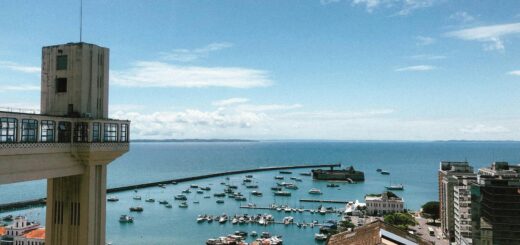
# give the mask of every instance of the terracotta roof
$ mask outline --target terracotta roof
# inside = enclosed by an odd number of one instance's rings
[[[4,227],[0,227],[0,236],[2,236],[6,234],[6,228]]]
[[[29,232],[22,236],[29,239],[45,239],[45,228],[39,228],[34,230],[33,230]]]

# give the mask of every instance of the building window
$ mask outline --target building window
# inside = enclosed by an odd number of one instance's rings
[[[17,119],[13,118],[7,118],[3,117],[5,118],[0,118],[0,142],[16,142],[17,138]]]
[[[74,133],[74,142],[88,142],[88,123],[84,122],[77,122],[76,124],[75,122]]]
[[[68,65],[68,56],[66,55],[58,55],[57,57],[56,70],[66,70]]]
[[[63,143],[70,143],[71,141],[71,122],[59,122],[58,127],[58,142]]]
[[[21,142],[37,142],[37,135],[38,121],[33,119],[23,119],[22,122],[22,129],[21,127],[22,133],[21,138]]]
[[[54,142],[55,140],[55,122],[53,121],[48,120],[45,120],[41,121],[41,142]]]
[[[104,126],[104,141],[107,142],[117,142],[117,136],[118,124],[114,123],[105,123]]]
[[[128,124],[122,124],[121,127],[121,136],[120,141],[123,142],[128,142]]]
[[[93,133],[92,138],[92,142],[100,142],[101,140],[101,124],[97,122],[95,122],[94,124],[93,122],[93,127],[92,129]]]
[[[57,78],[56,81],[56,93],[63,93],[67,92],[67,78]]]

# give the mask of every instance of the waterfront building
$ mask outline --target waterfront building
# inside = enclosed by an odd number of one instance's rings
[[[347,231],[335,234],[330,237],[326,245],[342,245],[346,244],[367,245],[375,245],[384,244],[393,245],[397,244],[418,245],[431,245],[434,244],[418,236],[411,234],[406,231],[386,223],[380,220],[376,220],[376,221],[354,229],[353,231]]]
[[[467,161],[460,162],[446,161],[441,161],[439,170],[438,174],[439,192],[439,200],[441,225],[441,229],[443,233],[450,241],[454,241],[455,237],[454,200],[454,187],[457,183],[457,179],[451,177],[454,176],[475,176],[473,169]]]
[[[20,236],[14,238],[14,242],[13,245],[45,245],[45,228],[39,228],[32,230]]]
[[[25,216],[19,216],[14,219],[13,223],[3,228],[3,230],[0,234],[1,239],[0,240],[0,245],[25,245],[24,241],[28,241],[28,237],[24,237],[36,230],[44,229],[40,227],[40,224],[33,222],[28,221]],[[41,238],[30,235],[29,237],[31,241],[35,242],[34,245],[41,245],[36,242],[43,244],[44,242],[44,236]]]
[[[46,220],[46,244],[59,245],[105,245],[105,238],[107,165],[129,150],[130,121],[108,119],[108,105],[109,49],[95,45],[81,42],[42,47],[41,97],[40,114],[0,111],[0,184],[41,179],[47,179]]]
[[[491,244],[498,245],[509,245],[520,244],[520,165],[511,165],[506,162],[494,162],[491,167],[479,169],[478,174],[477,182],[471,186],[471,201],[472,240],[474,245],[487,245]]]
[[[455,240],[456,244],[465,245],[472,244],[472,237],[471,214],[471,192],[470,194],[471,185],[476,182],[477,179],[476,176],[452,176],[457,184],[454,187],[454,230]]]
[[[381,194],[370,194],[365,196],[365,201],[367,209],[367,213],[370,215],[383,215],[396,212],[400,212],[404,211],[404,200],[393,193],[388,191]]]

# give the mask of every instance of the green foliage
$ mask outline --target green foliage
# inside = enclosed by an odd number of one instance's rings
[[[409,226],[417,224],[417,223],[412,215],[408,213],[393,213],[384,216],[384,221],[389,224],[393,225],[406,230]]]
[[[338,229],[340,232],[348,230],[348,228],[355,228],[355,225],[351,222],[347,220],[343,221],[340,221],[338,227]]]
[[[440,206],[439,202],[435,201],[431,201],[426,203],[422,206],[422,211],[423,215],[433,219],[434,221],[440,218]]]

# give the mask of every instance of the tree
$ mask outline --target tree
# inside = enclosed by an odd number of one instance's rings
[[[408,213],[393,213],[384,216],[384,221],[389,224],[393,225],[406,230],[409,226],[417,224],[417,223],[412,215]]]
[[[422,211],[423,215],[429,218],[433,219],[433,220],[435,224],[435,220],[439,219],[440,215],[440,206],[439,202],[435,201],[431,201],[426,203],[422,206]]]
[[[352,222],[348,220],[343,220],[345,221],[340,221],[338,229],[340,232],[348,230],[348,228],[355,228],[355,226]]]

